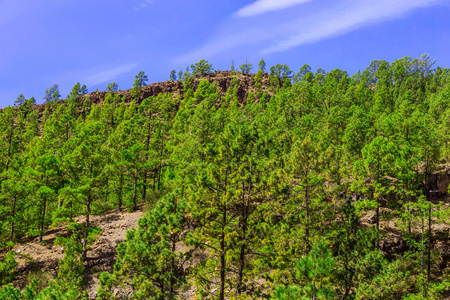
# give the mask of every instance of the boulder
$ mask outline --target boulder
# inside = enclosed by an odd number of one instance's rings
[[[375,224],[377,220],[377,218],[376,211],[373,210],[366,213],[366,214],[361,217],[361,222],[371,224]]]

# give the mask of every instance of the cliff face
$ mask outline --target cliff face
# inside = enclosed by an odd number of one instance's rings
[[[238,81],[237,88],[238,89],[237,94],[240,102],[243,103],[245,102],[250,92],[256,93],[256,89],[254,88],[255,80],[255,74],[242,74],[234,72],[228,71],[220,71],[215,73],[204,76],[199,76],[199,75],[195,77],[191,86],[195,90],[201,80],[206,80],[210,82],[217,82],[219,90],[219,96],[225,95],[228,89],[232,86],[232,82],[235,77]],[[271,96],[273,95],[269,90],[269,82],[270,82],[268,74],[263,74],[261,82],[260,90],[265,91]]]
[[[255,74],[241,74],[237,72],[225,71],[218,71],[214,73],[203,75],[197,75],[190,80],[189,87],[195,92],[201,80],[206,80],[211,83],[216,82],[219,90],[219,96],[221,97],[225,95],[227,91],[232,85],[233,78],[237,80],[237,94],[240,102],[244,104],[250,92],[256,93],[256,89],[254,88],[255,78]],[[137,99],[137,104],[141,103],[143,99],[150,97],[157,97],[160,93],[164,94],[171,93],[175,96],[181,95],[182,100],[186,88],[185,83],[181,81],[167,81],[165,82],[153,83],[142,87],[141,97]],[[93,92],[83,96],[78,101],[83,103],[86,97],[90,98],[91,103],[102,104],[108,92],[101,91],[103,92]],[[262,77],[260,90],[264,92],[265,91],[271,96],[273,95],[269,90],[269,82],[270,82],[268,74],[263,74]],[[119,91],[117,93],[121,98],[125,95],[125,103],[132,102],[131,89]],[[39,110],[40,116],[45,109],[46,104],[37,104],[30,109],[35,110]],[[59,101],[63,102],[64,100]]]

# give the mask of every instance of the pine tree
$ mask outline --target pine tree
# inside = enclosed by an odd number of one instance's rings
[[[297,263],[296,267],[297,275],[303,284],[297,288],[287,287],[278,287],[275,293],[275,299],[303,299],[334,299],[335,294],[333,287],[330,286],[329,282],[337,266],[336,262],[330,250],[324,242],[325,241],[319,239],[314,241],[311,250],[308,255],[301,258]]]
[[[392,142],[389,142],[386,138],[379,136],[374,139],[371,143],[365,146],[362,150],[362,159],[355,162],[354,169],[355,174],[360,181],[354,182],[354,189],[359,190],[363,193],[369,195],[369,199],[374,201],[374,205],[376,210],[376,229],[379,230],[380,216],[380,203],[381,199],[390,193],[393,188],[391,181],[393,170],[393,165],[397,150]],[[378,240],[375,245],[378,249]],[[365,184],[369,182],[371,184]]]
[[[83,214],[86,216],[84,225],[86,229],[90,228],[90,218],[92,207],[96,200],[100,198],[104,189],[105,173],[104,171],[108,157],[104,147],[105,139],[106,139],[101,130],[101,123],[97,121],[92,121],[82,124],[77,135],[68,141],[65,146],[66,148],[63,163],[66,170],[68,171],[69,181],[68,185],[61,191],[68,202],[66,205],[80,204],[83,208]],[[83,241],[83,257],[86,258],[87,250],[87,231],[86,232]]]
[[[133,299],[175,299],[175,290],[186,281],[183,265],[190,256],[194,249],[184,252],[177,251],[177,243],[181,240],[186,221],[185,215],[186,205],[182,191],[177,190],[165,196],[149,213],[138,221],[138,227],[127,231],[126,241],[120,244],[117,251],[118,257],[113,274],[103,273],[101,277],[101,287],[99,293],[99,299],[110,299],[112,286],[130,277],[133,290]]]
[[[240,66],[241,73],[244,74],[249,74],[252,68],[253,68],[253,64],[248,63],[246,59],[246,62]]]
[[[263,74],[264,73],[266,72],[266,64],[264,60],[262,58],[258,65],[258,70],[261,70]]]
[[[168,78],[172,81],[176,81],[177,79],[176,70],[174,69],[170,72],[170,77]]]
[[[59,92],[59,85],[55,84],[50,88],[45,91],[45,94],[43,98],[45,103],[52,101],[59,101],[61,96]]]

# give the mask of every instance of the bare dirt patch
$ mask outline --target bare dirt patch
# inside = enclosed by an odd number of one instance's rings
[[[144,214],[141,208],[134,212],[121,212],[116,210],[104,215],[97,215],[91,216],[91,225],[100,227],[102,231],[90,248],[87,254],[87,258],[84,264],[86,271],[85,279],[87,282],[87,288],[90,298],[96,297],[99,282],[98,277],[102,271],[112,272],[114,264],[116,260],[116,248],[119,243],[125,241],[126,231],[133,227],[136,227],[138,221]],[[33,272],[43,272],[51,279],[57,276],[58,266],[58,261],[64,257],[64,247],[53,244],[57,236],[67,236],[68,232],[65,226],[59,226],[48,231],[43,238],[43,243],[38,243],[38,238],[26,239],[21,244],[16,244],[13,250],[16,254],[16,258],[18,265],[16,270],[18,275],[16,279],[13,283],[14,287],[24,288],[29,282],[29,274]],[[80,224],[84,221],[84,217],[80,216],[74,220]]]

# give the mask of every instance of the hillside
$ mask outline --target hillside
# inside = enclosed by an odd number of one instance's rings
[[[205,80],[211,83],[215,82],[217,84],[219,97],[223,97],[233,84],[238,87],[237,95],[240,103],[245,103],[249,92],[257,93],[254,84],[254,80],[255,74],[242,74],[238,72],[226,71],[217,71],[210,74],[198,74],[194,76],[189,80],[188,85],[194,92],[197,88],[201,80]],[[180,81],[169,81],[149,84],[141,87],[140,93],[138,97],[132,97],[132,89],[126,90],[120,90],[116,93],[120,99],[123,99],[124,103],[128,104],[134,99],[138,105],[145,99],[151,97],[156,97],[160,94],[170,94],[175,98],[179,97],[183,98],[185,91],[185,86],[186,82]],[[107,92],[103,91],[101,92],[94,92],[81,96],[77,101],[81,106],[88,96],[91,103],[101,105],[106,97]],[[270,96],[274,93],[268,91],[269,87],[269,74],[263,73],[261,81],[261,86],[260,90],[268,92]],[[47,105],[47,103],[32,106],[31,110],[37,110],[41,116]],[[233,83],[233,79],[238,81]],[[65,100],[61,100],[63,103]]]
[[[196,71],[183,79],[145,85],[136,84],[131,90],[85,93],[77,85],[67,99],[33,106],[22,105],[3,109],[0,114],[0,249],[0,298],[33,299],[303,299],[440,299],[449,293],[449,207],[450,70],[434,67],[429,55],[416,59],[406,57],[391,63],[377,59],[364,71],[350,77],[346,71],[338,70],[313,72],[307,64],[296,74],[287,65],[275,65],[267,72],[212,71],[205,60],[196,64]]]

